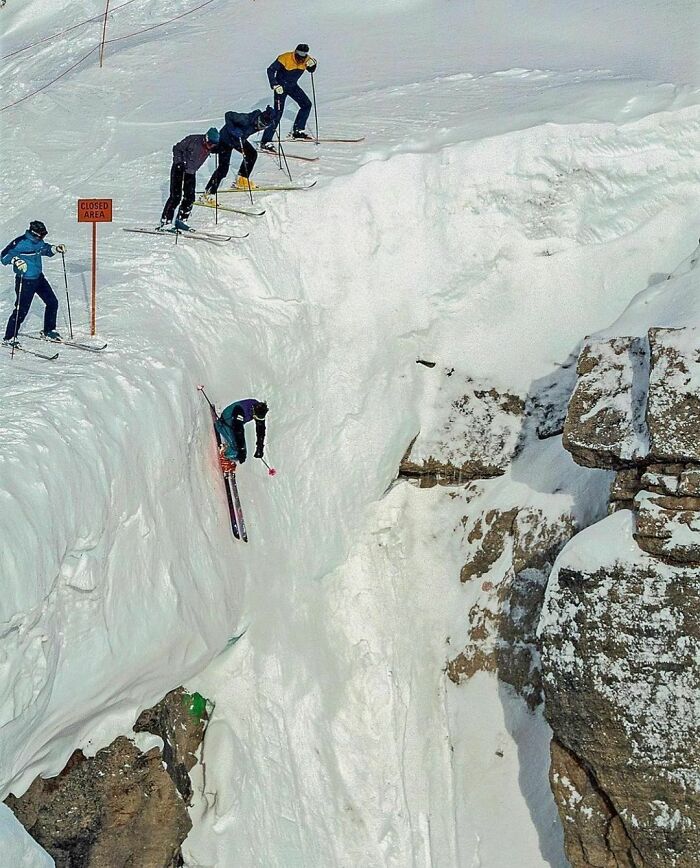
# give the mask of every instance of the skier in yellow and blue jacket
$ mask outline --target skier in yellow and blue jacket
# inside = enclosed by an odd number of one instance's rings
[[[317,67],[317,61],[309,55],[309,45],[302,43],[296,46],[295,50],[281,54],[267,69],[268,80],[274,93],[275,122],[267,128],[262,136],[260,147],[267,150],[274,150],[272,140],[282,117],[287,95],[300,106],[293,125],[291,138],[312,141],[314,139],[305,129],[312,106],[311,100],[298,84],[299,80],[306,70],[312,75]]]

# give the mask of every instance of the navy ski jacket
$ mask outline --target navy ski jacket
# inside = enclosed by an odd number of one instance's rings
[[[210,153],[205,144],[206,136],[201,134],[192,134],[177,143],[173,147],[173,157],[174,163],[183,165],[186,174],[196,174],[197,170],[204,164]]]
[[[24,280],[36,280],[43,274],[41,256],[47,256],[51,257],[55,255],[52,246],[28,231],[16,238],[5,247],[0,255],[0,260],[3,265],[8,265],[14,257],[19,257],[27,263],[27,271],[22,275]],[[15,266],[13,269],[16,275],[21,273]]]
[[[255,109],[252,113],[241,113],[230,111],[225,113],[225,124],[220,131],[220,142],[229,147],[240,146],[241,141],[245,141],[254,133],[259,131],[261,127],[258,121],[264,111]]]
[[[304,71],[314,72],[318,63],[313,57],[308,56],[298,60],[293,50],[282,54],[267,68],[267,75],[271,89],[279,84],[283,86],[285,90],[297,84]]]
[[[224,455],[232,461],[245,462],[247,453],[245,440],[244,425],[254,419],[253,413],[257,400],[251,398],[235,402],[224,409],[215,424],[217,430],[225,446]],[[264,419],[255,419],[256,439],[256,449],[263,451],[266,431],[266,423]]]

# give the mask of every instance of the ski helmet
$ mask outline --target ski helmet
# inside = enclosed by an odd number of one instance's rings
[[[34,220],[30,222],[28,231],[33,234],[42,239],[47,235],[48,231],[45,225],[42,221]]]
[[[267,414],[269,409],[267,403],[263,401],[264,402],[256,402],[253,409],[253,414],[254,418],[260,420],[264,420]]]

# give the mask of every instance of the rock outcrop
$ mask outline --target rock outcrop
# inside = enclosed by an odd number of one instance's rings
[[[569,406],[563,441],[578,463],[618,470],[610,493],[610,516],[574,538],[563,550],[549,583],[540,628],[546,715],[553,730],[551,782],[564,827],[567,855],[573,868],[620,866],[637,868],[699,868],[700,857],[700,589],[700,331],[693,329],[651,329],[645,337],[590,342],[579,359],[579,379]]]
[[[573,521],[568,515],[549,519],[541,510],[530,508],[513,508],[508,510],[489,509],[474,521],[465,525],[465,541],[471,553],[461,572],[461,582],[470,583],[482,578],[476,599],[468,613],[468,641],[463,650],[448,663],[447,674],[457,684],[479,671],[495,671],[501,680],[510,684],[533,709],[542,701],[541,671],[536,631],[548,576],[557,554],[574,533]]]
[[[444,422],[437,429],[421,431],[410,445],[400,465],[400,475],[420,478],[422,486],[465,483],[473,479],[494,477],[503,474],[517,450],[525,405],[521,397],[476,384],[468,377],[458,375],[453,369],[435,370],[430,373],[440,378],[436,386],[434,401],[440,407],[450,406],[446,415],[432,411],[433,418],[444,418]]]
[[[8,797],[7,803],[30,834],[53,858],[58,868],[174,868],[183,864],[179,847],[192,826],[185,806],[192,795],[187,773],[196,760],[194,753],[203,739],[206,717],[192,711],[192,698],[180,690],[172,692],[157,706],[142,713],[134,729],[152,733],[163,739],[163,748],[154,747],[144,753],[129,738],[121,737],[89,759],[80,751],[75,752],[60,775],[51,779],[37,779],[22,797]]]

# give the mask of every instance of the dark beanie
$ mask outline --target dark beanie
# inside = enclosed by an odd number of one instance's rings
[[[295,54],[304,57],[308,55],[309,51],[309,44],[301,43],[296,46],[295,50]]]

